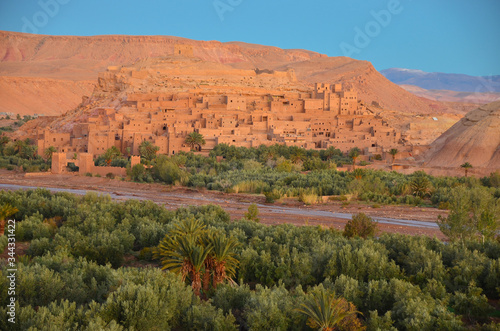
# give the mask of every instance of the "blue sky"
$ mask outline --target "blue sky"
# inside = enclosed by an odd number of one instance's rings
[[[139,35],[169,35],[201,40],[238,41],[288,48],[308,49],[332,56],[347,55],[354,58],[371,61],[378,70],[394,67],[417,69],[432,72],[463,73],[473,75],[500,75],[500,0],[315,0],[311,1],[277,0],[149,0],[142,1],[118,0],[46,0],[32,1],[0,0],[0,30],[27,32],[54,35],[93,35],[116,34]]]

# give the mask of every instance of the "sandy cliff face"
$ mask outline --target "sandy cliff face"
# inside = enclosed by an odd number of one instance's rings
[[[376,102],[383,107],[396,111],[414,113],[454,112],[450,108],[438,102],[417,97],[387,80],[368,62],[342,57],[330,58],[321,54],[304,50],[284,50],[280,48],[235,42],[225,43],[214,41],[198,41],[166,36],[97,36],[89,37],[33,35],[0,31],[0,76],[47,78],[78,81],[85,80],[95,80],[98,73],[110,65],[130,64],[145,58],[160,57],[173,54],[175,45],[188,45],[192,46],[194,56],[205,61],[226,64],[238,69],[269,69],[273,70],[295,69],[298,80],[306,83],[325,82],[331,83],[341,81],[347,82],[357,89],[361,98],[368,103]],[[47,97],[46,104],[61,113],[68,110]],[[15,102],[9,100],[10,112],[21,112],[24,107],[17,107]],[[73,103],[81,99],[75,95]],[[26,78],[26,88],[30,79]],[[36,97],[43,99],[43,94]],[[36,79],[31,84],[36,85]]]
[[[473,167],[500,168],[500,100],[483,106],[470,112],[463,118],[432,143],[431,148],[425,157],[427,165],[433,167],[457,167],[466,162],[472,163]]]

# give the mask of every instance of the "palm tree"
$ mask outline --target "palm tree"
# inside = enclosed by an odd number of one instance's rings
[[[210,287],[210,280],[211,276],[214,289],[219,284],[235,276],[238,261],[235,257],[234,248],[238,245],[237,241],[222,234],[212,233],[208,231],[204,223],[198,219],[192,218],[176,224],[160,243],[154,253],[155,258],[161,259],[162,269],[181,274],[183,280],[189,279],[195,294],[200,296],[202,287],[205,296]]]
[[[348,155],[353,161],[353,169],[355,169],[356,158],[357,159],[359,157],[360,153],[360,149],[357,147],[355,147],[350,150]]]
[[[423,175],[419,175],[415,177],[414,177],[412,181],[411,180],[410,185],[413,195],[422,198],[429,194],[432,188],[432,184],[431,183],[427,177]]]
[[[52,158],[52,154],[58,151],[57,150],[54,146],[53,146],[51,146],[46,149],[45,148],[44,155],[47,160],[51,160]]]
[[[0,155],[3,155],[4,151],[5,148],[10,141],[10,138],[6,136],[0,136]]]
[[[5,204],[1,206],[0,207],[0,235],[1,237],[4,233],[5,225],[5,220],[12,215],[13,215],[19,211],[18,209],[14,207],[9,204]]]
[[[290,158],[293,163],[296,164],[300,162],[304,159],[305,155],[304,150],[302,149],[295,149],[297,150],[293,151]]]
[[[182,238],[178,238],[179,242],[179,246],[184,254],[183,267],[183,275],[187,271],[189,275],[195,295],[199,296],[202,294],[200,293],[202,286],[202,274],[210,272],[208,270],[204,270],[206,260],[212,249],[212,246],[203,246],[196,244],[194,238],[189,236]]]
[[[233,238],[229,238],[222,234],[215,234],[209,237],[209,242],[212,249],[209,256],[210,261],[208,264],[209,268],[213,270],[213,287],[216,288],[218,284],[222,283],[226,280],[231,280],[236,274],[236,269],[239,262],[235,257],[235,248],[239,245],[238,241]]]
[[[330,146],[328,149],[324,150],[323,149],[320,153],[323,155],[324,159],[329,160],[339,153],[340,151],[335,148],[336,147]]]
[[[24,141],[20,140],[18,140],[14,142],[14,149],[18,154],[22,154],[22,152],[26,145]]]
[[[365,171],[363,169],[359,168],[358,169],[354,169],[353,172],[354,177],[358,180],[360,180],[364,177],[365,173]]]
[[[206,142],[204,138],[200,133],[196,132],[193,132],[186,136],[185,142],[188,146],[189,145],[193,150],[196,145],[199,147],[200,151],[201,150],[201,146],[206,144]]]
[[[357,311],[349,309],[349,305],[346,305],[347,302],[342,298],[335,298],[335,293],[329,293],[323,289],[312,294],[312,298],[307,298],[303,304],[296,310],[308,317],[308,324],[311,328],[326,331],[332,331],[346,318],[357,313]]]
[[[392,156],[392,162],[394,165],[396,155],[399,153],[398,149],[394,148],[392,148],[389,152]]]
[[[465,163],[460,166],[460,167],[464,168],[465,172],[465,177],[469,176],[468,175],[468,171],[470,168],[474,168],[473,167],[469,162],[465,162]]]
[[[176,273],[180,273],[184,281],[189,276],[194,293],[199,297],[202,284],[201,279],[204,269],[206,259],[212,248],[210,246],[205,247],[198,244],[196,238],[191,235],[179,236],[167,236],[162,241],[159,246],[160,253],[162,260],[162,270],[166,269]]]
[[[117,158],[121,156],[121,152],[120,151],[116,146],[112,146],[112,147],[107,149],[104,155],[105,160],[108,166],[110,165],[113,160],[113,159]]]
[[[159,147],[154,145],[149,141],[144,141],[140,144],[139,148],[139,152],[140,156],[148,161],[151,161],[156,157],[156,153],[159,151]]]
[[[179,236],[190,235],[194,237],[199,237],[205,235],[207,232],[207,228],[205,224],[200,219],[196,219],[192,217],[188,219],[181,222],[176,223],[173,230],[171,230],[171,234],[175,236]]]
[[[28,145],[25,149],[25,153],[24,151],[25,157],[26,157],[31,160],[37,157],[37,154],[38,146],[32,145]]]

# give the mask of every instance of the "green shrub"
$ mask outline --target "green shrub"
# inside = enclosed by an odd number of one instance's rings
[[[140,250],[138,258],[141,260],[152,261],[153,259],[153,253],[154,247],[144,247],[144,248]]]
[[[248,181],[243,181],[233,186],[233,190],[237,193],[239,192],[244,193],[252,193],[259,194],[269,189],[269,185],[265,182],[260,180],[246,180]]]
[[[240,286],[231,286],[226,284],[222,284],[217,287],[215,294],[212,298],[214,306],[220,309],[226,314],[230,312],[235,311],[242,312],[252,296],[252,292],[248,286],[244,284]]]
[[[47,252],[52,251],[55,247],[54,243],[48,238],[42,238],[38,239],[35,239],[31,242],[28,251],[27,249],[27,254],[31,256],[41,256],[45,254]]]
[[[379,316],[378,311],[376,310],[371,310],[369,315],[367,329],[371,331],[380,330],[397,331],[397,329],[393,326],[394,322],[391,317],[391,311],[387,311],[384,316]]]
[[[165,156],[159,156],[156,160],[154,165],[152,169],[154,178],[158,179],[163,182],[169,184],[174,184],[181,181],[184,185],[189,181],[189,176],[187,173],[180,169],[178,165],[169,159]]]
[[[301,330],[305,327],[306,317],[295,310],[304,294],[299,288],[293,297],[289,295],[288,291],[282,286],[274,287],[270,289],[257,285],[256,289],[247,303],[244,316],[249,328],[255,330]]]
[[[64,297],[66,289],[66,285],[59,273],[44,266],[38,264],[28,265],[29,266],[18,265],[19,272],[16,280],[17,282],[17,297],[18,301],[21,306],[45,306]]]
[[[57,228],[56,225],[48,220],[44,221],[42,215],[37,213],[29,217],[26,217],[23,221],[17,222],[17,227],[16,236],[19,241],[26,241],[34,239],[43,238],[51,238],[54,234]]]
[[[307,205],[310,205],[318,203],[320,198],[319,197],[316,193],[310,192],[301,192],[299,196],[299,201],[300,201]]]
[[[344,298],[358,307],[361,308],[363,307],[364,303],[363,299],[365,294],[364,283],[357,280],[351,277],[342,274],[336,279],[333,287],[336,294]]]
[[[0,237],[0,254],[4,252],[8,245],[8,237],[4,235],[3,235],[1,236]]]
[[[85,320],[84,311],[81,307],[77,307],[76,303],[67,300],[63,300],[60,302],[51,302],[48,306],[31,307],[33,306],[19,307],[18,314],[16,317],[16,324],[19,328],[19,330],[46,330],[49,325],[51,329],[58,330],[75,330],[82,326]],[[9,328],[3,328],[0,321],[0,328],[7,331]],[[111,327],[107,330],[113,330]]]
[[[253,203],[248,207],[248,211],[249,212],[245,213],[245,218],[251,221],[259,222],[260,220],[258,216],[259,216],[259,210],[256,204],[254,203]]]
[[[235,324],[236,320],[234,316],[230,313],[224,315],[221,309],[216,308],[207,302],[201,302],[188,308],[184,315],[182,322],[182,327],[186,330],[206,330],[221,331],[238,330]]]
[[[140,164],[135,164],[131,169],[127,171],[127,173],[131,178],[133,181],[137,181],[140,182],[145,181],[145,177],[146,171],[144,165]]]
[[[442,210],[449,210],[450,206],[449,202],[439,202],[439,204],[438,208]]]
[[[327,264],[324,276],[334,279],[342,275],[348,276],[360,281],[365,281],[383,279],[391,279],[400,275],[400,270],[394,261],[388,259],[388,253],[381,244],[375,243],[372,240],[362,241],[359,247],[347,244],[339,248],[330,259]]]
[[[489,314],[493,311],[493,307],[489,306],[488,300],[485,295],[481,294],[483,290],[473,285],[475,284],[470,284],[465,293],[461,292],[456,292],[451,298],[450,302],[452,307],[456,313],[463,315],[467,318],[472,321],[486,322]]]
[[[268,191],[264,193],[266,200],[264,200],[268,203],[273,203],[277,200],[281,199],[281,195],[279,191],[275,189],[271,190],[273,191]]]
[[[114,291],[108,297],[102,305],[91,308],[95,316],[98,316],[107,323],[114,321],[127,329],[146,330],[156,329],[167,330],[181,325],[182,315],[193,302],[193,296],[190,288],[186,287],[180,278],[172,273],[165,273],[157,269],[136,270],[124,269],[119,272],[123,283]]]
[[[344,229],[344,236],[351,238],[357,236],[363,238],[373,237],[377,233],[378,229],[378,222],[374,221],[368,216],[363,213],[358,213],[360,214],[353,215],[351,220],[348,221]]]

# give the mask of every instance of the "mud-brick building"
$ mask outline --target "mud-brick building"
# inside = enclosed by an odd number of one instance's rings
[[[45,149],[53,145],[59,152],[71,155],[75,153],[88,153],[96,157],[104,153],[107,149],[114,146],[127,155],[138,155],[140,145],[146,140],[159,147],[159,153],[170,155],[183,151],[189,151],[190,147],[184,143],[186,136],[195,131],[203,135],[206,141],[204,149],[208,150],[221,143],[238,146],[253,147],[278,143],[307,148],[326,148],[333,146],[346,152],[355,146],[367,152],[381,152],[400,145],[401,134],[364,106],[358,100],[356,91],[352,89],[344,89],[341,84],[315,84],[313,90],[308,93],[259,94],[219,94],[215,92],[145,93],[138,92],[128,93],[116,108],[97,108],[89,110],[83,120],[60,132],[41,130],[37,133],[38,150],[41,156]],[[189,48],[178,48],[182,52],[189,52]]]

